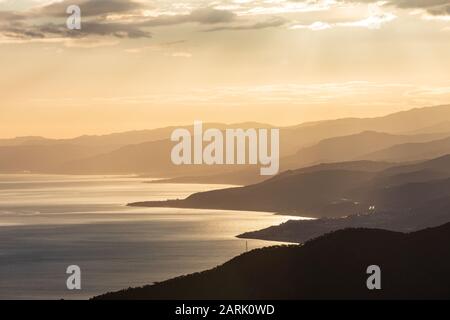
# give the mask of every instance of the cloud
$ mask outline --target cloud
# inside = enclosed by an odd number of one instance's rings
[[[81,30],[70,30],[63,24],[45,23],[47,24],[29,26],[24,24],[10,25],[0,27],[0,33],[4,38],[17,39],[37,39],[64,38],[83,38],[89,36],[113,36],[117,38],[151,38],[151,33],[140,29],[132,25],[129,25],[117,23],[108,23],[84,22]]]
[[[314,31],[326,30],[332,28],[333,26],[334,25],[320,21],[318,21],[308,25],[296,24],[290,26],[289,29],[293,30],[298,29],[308,29]]]
[[[0,12],[0,18],[8,23],[0,25],[0,36],[4,39],[40,39],[56,37],[79,38],[91,36],[112,36],[118,38],[151,38],[152,34],[148,31],[149,27],[173,25],[188,23],[195,23],[209,25],[233,22],[236,15],[230,11],[211,8],[207,7],[193,10],[189,14],[163,15],[149,19],[140,11],[139,16],[143,19],[133,22],[119,19],[110,21],[107,17],[111,14],[128,14],[144,8],[141,2],[126,0],[85,0],[81,1],[65,0],[61,2],[53,3],[33,9],[21,15],[10,12]],[[65,25],[65,19],[60,19],[60,23],[52,22],[40,22],[43,17],[52,17],[53,20],[67,17],[66,10],[68,4],[78,3],[82,11],[82,19],[81,30],[68,30]],[[23,22],[23,16],[27,17],[27,24]],[[15,23],[18,19],[21,23]]]
[[[283,18],[279,17],[274,17],[263,21],[261,21],[250,24],[232,25],[215,27],[204,30],[205,32],[209,32],[227,30],[255,30],[281,26],[287,23],[287,20]]]
[[[19,13],[8,11],[0,11],[0,18],[3,23],[0,26],[0,36],[3,42],[10,40],[19,40],[48,39],[61,40],[61,38],[74,39],[79,39],[88,37],[109,36],[120,38],[151,38],[151,33],[132,23],[127,23],[119,21],[107,21],[106,16],[110,14],[122,14],[135,12],[135,13],[148,7],[141,2],[133,0],[64,0],[36,6]],[[67,15],[66,11],[67,7],[74,4],[79,5],[82,11],[82,26],[81,30],[70,30],[66,27],[65,22]]]
[[[188,0],[181,2],[162,0],[149,1],[145,0],[29,0],[33,5],[20,12],[12,11],[0,11],[0,38],[21,40],[61,38],[78,39],[89,37],[140,38],[152,38],[151,28],[163,26],[172,26],[190,23],[201,25],[204,32],[211,32],[225,30],[255,30],[278,27],[288,24],[288,14],[326,11],[341,7],[343,3],[362,3],[371,4],[379,8],[394,7],[408,9],[418,9],[422,12],[428,12],[423,18],[432,19],[450,19],[450,0],[389,0],[385,1],[371,0],[219,0],[215,1],[203,0]],[[358,27],[372,29],[377,29],[396,18],[393,13],[371,12],[368,17],[360,20],[337,22],[324,17],[308,18],[308,22],[290,24],[289,29],[308,29],[316,31],[325,30],[337,27]],[[66,8],[74,4],[79,5],[82,12],[82,29],[74,32],[65,28]]]
[[[213,24],[218,23],[229,22],[235,19],[235,14],[230,11],[226,10],[221,10],[210,8],[204,8],[198,9],[193,11],[189,16],[189,21],[207,24]]]
[[[33,10],[35,15],[39,16],[66,17],[66,8],[72,5],[77,5],[81,8],[83,17],[89,17],[110,14],[125,13],[148,8],[141,2],[137,2],[130,0],[65,0],[49,4],[36,8],[38,9]]]
[[[391,13],[373,13],[368,17],[361,20],[344,22],[330,23],[319,21],[313,23],[308,25],[298,24],[293,24],[288,28],[293,30],[297,29],[308,29],[314,31],[318,31],[330,29],[334,27],[358,27],[370,29],[380,29],[382,25],[388,22],[395,20],[397,16]]]
[[[388,22],[394,21],[397,17],[397,16],[391,13],[380,13],[369,16],[368,18],[357,21],[349,22],[336,23],[337,26],[352,27],[362,27],[370,29],[380,29],[382,25]]]
[[[171,57],[180,58],[191,58],[192,56],[192,54],[188,52],[174,52],[170,54]]]
[[[443,6],[450,5],[450,1],[448,0],[391,0],[387,2],[390,4],[402,8],[415,8],[434,9],[432,8]]]
[[[167,15],[162,15],[148,20],[140,23],[141,26],[163,26],[180,24],[187,23],[211,24],[226,23],[232,22],[237,17],[233,12],[226,10],[221,10],[207,7],[194,10],[190,14]]]
[[[298,13],[305,13],[325,11],[329,10],[336,4],[336,0],[258,0],[236,0],[232,1],[224,1],[233,3],[227,7],[234,7],[235,12],[240,16],[267,15],[274,15]]]
[[[105,36],[109,35],[114,36],[120,38],[151,38],[151,32],[143,30],[131,24],[113,23],[105,23],[87,22],[82,25],[82,30],[81,30],[84,35],[98,35]]]
[[[450,15],[450,3],[449,5],[437,6],[430,9],[428,9],[428,12],[433,15],[440,16]]]
[[[388,0],[385,5],[390,5],[405,9],[421,9],[426,10],[429,14],[436,15],[450,15],[450,0]],[[381,1],[375,0],[343,0],[343,2],[362,3],[378,3]]]
[[[36,38],[38,39],[42,39],[46,37],[44,33],[39,30],[35,28],[30,28],[26,26],[20,25],[10,25],[8,26],[4,26],[0,28],[0,32],[2,36],[2,38],[9,39],[19,39],[23,40],[28,39],[32,39]]]
[[[14,12],[4,11],[0,11],[0,21],[4,22],[5,21],[17,21],[26,19],[26,16],[20,13]]]

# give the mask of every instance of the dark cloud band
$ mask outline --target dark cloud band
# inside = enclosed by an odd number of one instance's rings
[[[429,13],[435,15],[450,15],[450,0],[389,0],[386,5],[391,5],[395,6],[399,8],[408,9],[424,9]],[[344,0],[341,2],[354,3],[373,3],[380,2],[377,0]]]

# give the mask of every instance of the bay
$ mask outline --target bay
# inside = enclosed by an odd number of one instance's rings
[[[280,216],[262,212],[160,208],[137,208],[125,206],[130,202],[184,198],[195,192],[231,187],[226,185],[144,183],[142,179],[128,176],[80,176],[23,174],[19,175],[0,175],[0,299],[86,299],[105,292],[149,284],[185,274],[209,269],[251,249],[280,244],[276,242],[236,239],[237,234],[278,224],[297,217]],[[70,291],[66,289],[66,268],[70,265],[79,265],[82,273],[82,290]]]

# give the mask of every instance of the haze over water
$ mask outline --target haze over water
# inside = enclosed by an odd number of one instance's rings
[[[128,202],[184,198],[195,192],[227,187],[222,185],[178,184],[148,184],[135,177],[107,176],[7,175],[0,175],[0,299],[27,298],[86,298],[109,291],[144,285],[176,276],[204,270],[216,266],[245,251],[245,240],[234,238],[240,233],[263,228],[284,222],[295,217],[277,216],[269,213],[187,209],[157,208],[139,208],[125,207]],[[82,291],[68,291],[66,287],[66,267],[73,264],[80,265],[82,272]],[[252,240],[248,242],[249,249],[280,243]]]

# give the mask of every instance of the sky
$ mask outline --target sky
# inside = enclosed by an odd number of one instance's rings
[[[407,109],[450,103],[450,0],[398,0],[384,1],[362,0],[191,0],[183,1],[161,0],[0,0],[0,138],[29,135],[37,135],[57,138],[125,131],[191,123],[195,120],[231,123],[247,121],[257,121],[282,126],[317,120],[345,117],[372,117]],[[67,7],[74,4],[81,8],[81,30],[69,30],[66,25]]]

